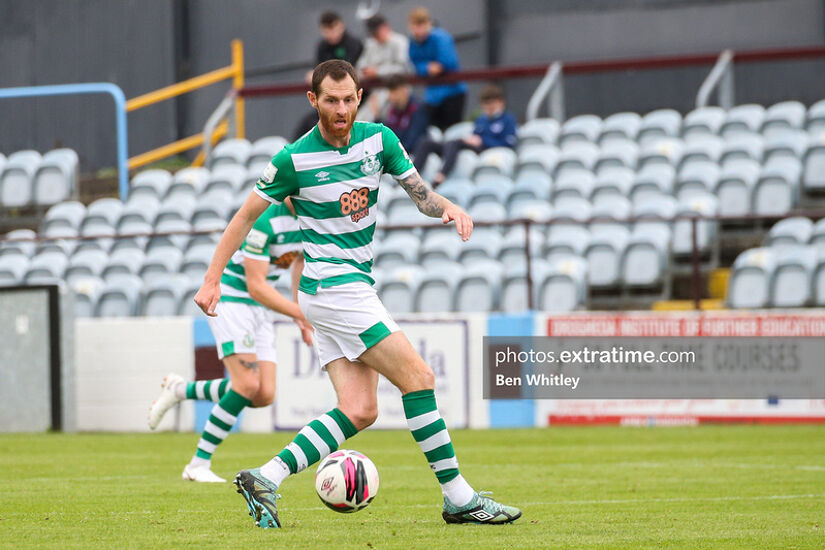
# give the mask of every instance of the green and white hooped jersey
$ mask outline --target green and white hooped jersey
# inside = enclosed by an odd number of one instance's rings
[[[298,222],[284,204],[270,206],[256,221],[239,250],[234,253],[221,277],[221,301],[246,303],[252,305],[260,305],[252,299],[248,292],[244,268],[244,258],[270,262],[267,280],[273,286],[282,274],[287,271],[295,258],[302,250],[300,232]]]
[[[324,141],[317,125],[308,133],[276,154],[257,183],[256,192],[271,203],[280,204],[288,195],[292,198],[302,233],[305,262],[300,288],[304,293],[315,294],[318,286],[327,287],[356,281],[375,282],[370,276],[373,260],[373,238],[375,230],[379,181],[382,173],[387,173],[399,180],[415,172],[414,165],[395,134],[381,123],[354,122],[349,146],[337,148]]]

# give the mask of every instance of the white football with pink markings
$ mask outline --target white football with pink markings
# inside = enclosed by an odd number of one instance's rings
[[[374,499],[379,487],[379,475],[373,462],[363,454],[357,451],[340,449],[332,453],[321,462],[316,470],[315,481],[316,491],[320,498],[330,509],[343,513],[350,513],[363,509]]]

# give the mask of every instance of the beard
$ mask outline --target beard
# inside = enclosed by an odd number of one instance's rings
[[[336,114],[326,114],[319,110],[319,120],[324,129],[327,134],[337,137],[344,137],[348,135],[354,123],[357,111],[348,114],[344,117],[340,117]],[[343,122],[343,125],[337,124],[339,122]]]

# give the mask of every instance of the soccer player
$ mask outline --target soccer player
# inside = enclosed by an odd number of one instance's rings
[[[273,402],[275,390],[276,356],[273,311],[292,317],[301,329],[303,339],[308,345],[312,343],[312,329],[296,302],[298,281],[303,265],[301,238],[297,221],[287,202],[277,205],[272,205],[255,222],[239,249],[233,254],[220,279],[221,294],[217,317],[209,317],[208,321],[216,342],[218,354],[231,378],[186,383],[181,376],[173,373],[163,379],[161,394],[149,410],[149,427],[154,430],[168,409],[183,399],[207,399],[215,402],[193,457],[183,470],[182,479],[200,482],[226,482],[211,471],[211,458],[217,447],[227,436],[244,407],[265,407]],[[292,274],[293,302],[280,294],[272,285],[291,268]]]
[[[371,272],[379,179],[383,172],[393,175],[424,214],[455,222],[460,237],[466,241],[473,230],[472,220],[463,210],[435,192],[422,180],[396,136],[380,123],[354,122],[361,97],[357,75],[351,64],[335,59],[316,66],[308,99],[319,114],[319,123],[307,134],[278,153],[264,171],[256,188],[225,229],[195,301],[208,315],[214,315],[220,296],[219,277],[224,265],[268,200],[277,204],[291,196],[304,240],[305,267],[300,280],[298,301],[309,322],[316,328],[316,351],[337,392],[337,407],[307,424],[277,456],[260,468],[241,471],[234,480],[258,526],[265,528],[280,527],[276,505],[276,490],[289,475],[298,473],[336,450],[344,441],[372,424],[377,416],[377,388],[379,372],[400,389],[408,425],[441,486],[444,498],[442,515],[447,523],[508,523],[522,516],[519,510],[477,493],[461,475],[448,431],[438,411],[434,391],[434,375],[387,312],[374,290]]]

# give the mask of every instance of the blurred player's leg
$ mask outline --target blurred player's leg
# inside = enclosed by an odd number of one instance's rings
[[[161,393],[150,409],[148,417],[148,426],[153,430],[157,428],[167,411],[176,404],[185,399],[218,401],[224,396],[231,386],[231,382],[228,378],[187,382],[179,375],[171,372],[163,379]]]

